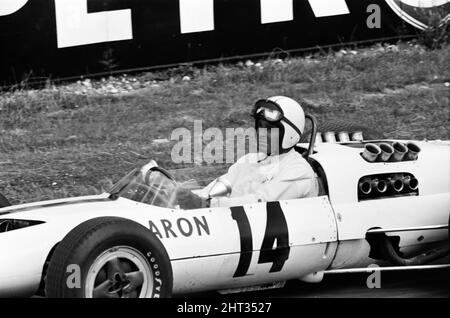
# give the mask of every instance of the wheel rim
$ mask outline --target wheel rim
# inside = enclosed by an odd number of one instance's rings
[[[154,278],[150,264],[144,255],[137,250],[133,248],[125,246],[117,246],[107,250],[97,257],[92,264],[87,274],[85,288],[85,296],[88,298],[148,298],[153,296]]]

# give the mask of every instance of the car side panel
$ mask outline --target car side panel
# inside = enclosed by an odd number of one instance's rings
[[[353,239],[364,238],[368,230],[375,228],[388,229],[414,227],[440,225],[447,225],[450,211],[450,193],[442,193],[440,194],[422,196],[402,197],[367,201],[345,204],[338,204],[333,207],[338,217],[338,222],[339,240],[349,240]],[[448,230],[443,230],[422,231],[404,232],[393,232],[388,235],[397,235],[401,237],[400,246],[416,245],[419,241],[423,244],[444,240],[448,238]]]
[[[4,215],[3,218],[13,218],[45,221],[45,223],[27,228],[1,234],[0,249],[3,255],[8,255],[8,261],[0,263],[1,292],[16,290],[35,292],[39,285],[45,261],[51,249],[71,230],[83,222],[96,217],[114,216],[127,218],[145,226],[159,238],[166,249],[173,266],[175,290],[204,290],[212,286],[223,289],[234,286],[262,283],[280,279],[298,278],[312,272],[326,269],[331,261],[336,248],[328,248],[327,243],[336,241],[337,235],[334,215],[327,197],[311,198],[271,203],[261,203],[233,208],[222,208],[191,210],[175,210],[159,208],[138,203],[124,199],[113,201],[57,206]],[[272,245],[265,249],[270,260],[260,261],[260,252],[264,239],[271,235],[273,239]],[[242,255],[250,255],[248,266],[242,270],[240,275],[235,275]],[[236,211],[248,221],[247,233],[240,228]],[[286,258],[281,260],[277,253],[283,249],[289,251]],[[281,246],[279,241],[286,232],[288,237],[285,246]],[[283,263],[276,271],[270,272],[274,262]],[[283,218],[285,227],[273,227],[271,222],[279,223]],[[251,241],[252,248],[246,251],[241,247]],[[272,249],[277,250],[272,256]]]
[[[440,225],[448,224],[450,209],[450,147],[447,143],[425,142],[416,142],[422,148],[417,161],[388,162],[366,162],[361,156],[362,148],[354,148],[337,144],[320,144],[317,148],[318,152],[313,156],[324,169],[328,184],[330,201],[336,214],[339,236],[339,240],[347,240],[364,239],[368,230],[374,228],[381,228],[385,229]],[[419,181],[419,196],[395,196],[387,198],[358,201],[358,181],[363,176],[386,173],[406,173],[412,173]],[[445,230],[435,230],[431,231],[422,231],[394,233],[388,235],[400,236],[400,247],[436,242],[447,239],[448,235]]]
[[[239,228],[239,221],[233,218],[233,212],[236,208],[226,208],[214,209],[210,218],[211,235],[189,241],[183,240],[184,249],[177,245],[175,239],[162,240],[171,256],[174,276],[174,292],[182,293],[212,289],[224,289],[265,283],[302,277],[317,271],[325,270],[330,264],[335,254],[337,237],[336,222],[332,209],[327,197],[318,197],[278,202],[287,226],[286,233],[272,216],[278,213],[271,209],[271,203],[261,203],[240,207],[246,218],[249,226],[244,234]],[[263,248],[264,240],[271,235],[278,236],[268,250]],[[288,246],[282,246],[283,233],[288,235]],[[239,270],[242,258],[247,258],[245,270]],[[276,255],[266,260],[260,254],[271,254]],[[228,249],[229,253],[217,254],[220,245],[220,250]],[[248,246],[251,241],[251,250],[242,250],[242,246]],[[274,270],[274,263],[279,263],[280,267]],[[191,211],[192,215],[199,212]]]

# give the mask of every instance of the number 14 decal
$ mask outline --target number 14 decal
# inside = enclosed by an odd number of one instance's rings
[[[288,229],[285,217],[279,202],[267,202],[267,220],[265,233],[259,255],[258,264],[267,263],[273,263],[269,272],[280,272],[289,256],[290,250]],[[253,251],[253,239],[249,221],[243,206],[231,207],[232,217],[237,223],[240,235],[240,239],[241,251],[238,266],[233,277],[241,277],[247,274],[251,262]],[[273,246],[276,239],[276,247]]]

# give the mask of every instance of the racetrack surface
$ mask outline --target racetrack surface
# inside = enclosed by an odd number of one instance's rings
[[[325,275],[322,282],[315,284],[298,281],[288,281],[284,288],[252,292],[246,292],[233,294],[221,295],[215,292],[201,293],[190,295],[178,295],[177,298],[225,298],[229,297],[236,298],[340,298],[450,298],[450,269],[445,269],[386,272],[381,272],[381,288],[368,288],[366,283],[370,273],[346,274],[333,274]]]
[[[330,274],[324,276],[324,280],[320,283],[314,284],[297,281],[289,281],[284,288],[254,292],[250,292],[235,294],[231,294],[232,297],[241,298],[338,298],[450,298],[450,269],[436,269],[432,270],[424,270],[385,272],[381,272],[380,280],[381,284],[381,288],[375,288],[371,289],[367,287],[366,282],[371,273],[345,274]],[[217,293],[207,293],[195,295],[202,297],[217,297]]]

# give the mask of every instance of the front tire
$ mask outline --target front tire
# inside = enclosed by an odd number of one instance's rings
[[[159,298],[171,296],[173,283],[172,270],[169,258],[164,247],[156,236],[142,225],[127,219],[112,217],[101,217],[84,222],[71,231],[58,245],[50,261],[46,277],[46,295],[51,298]]]

